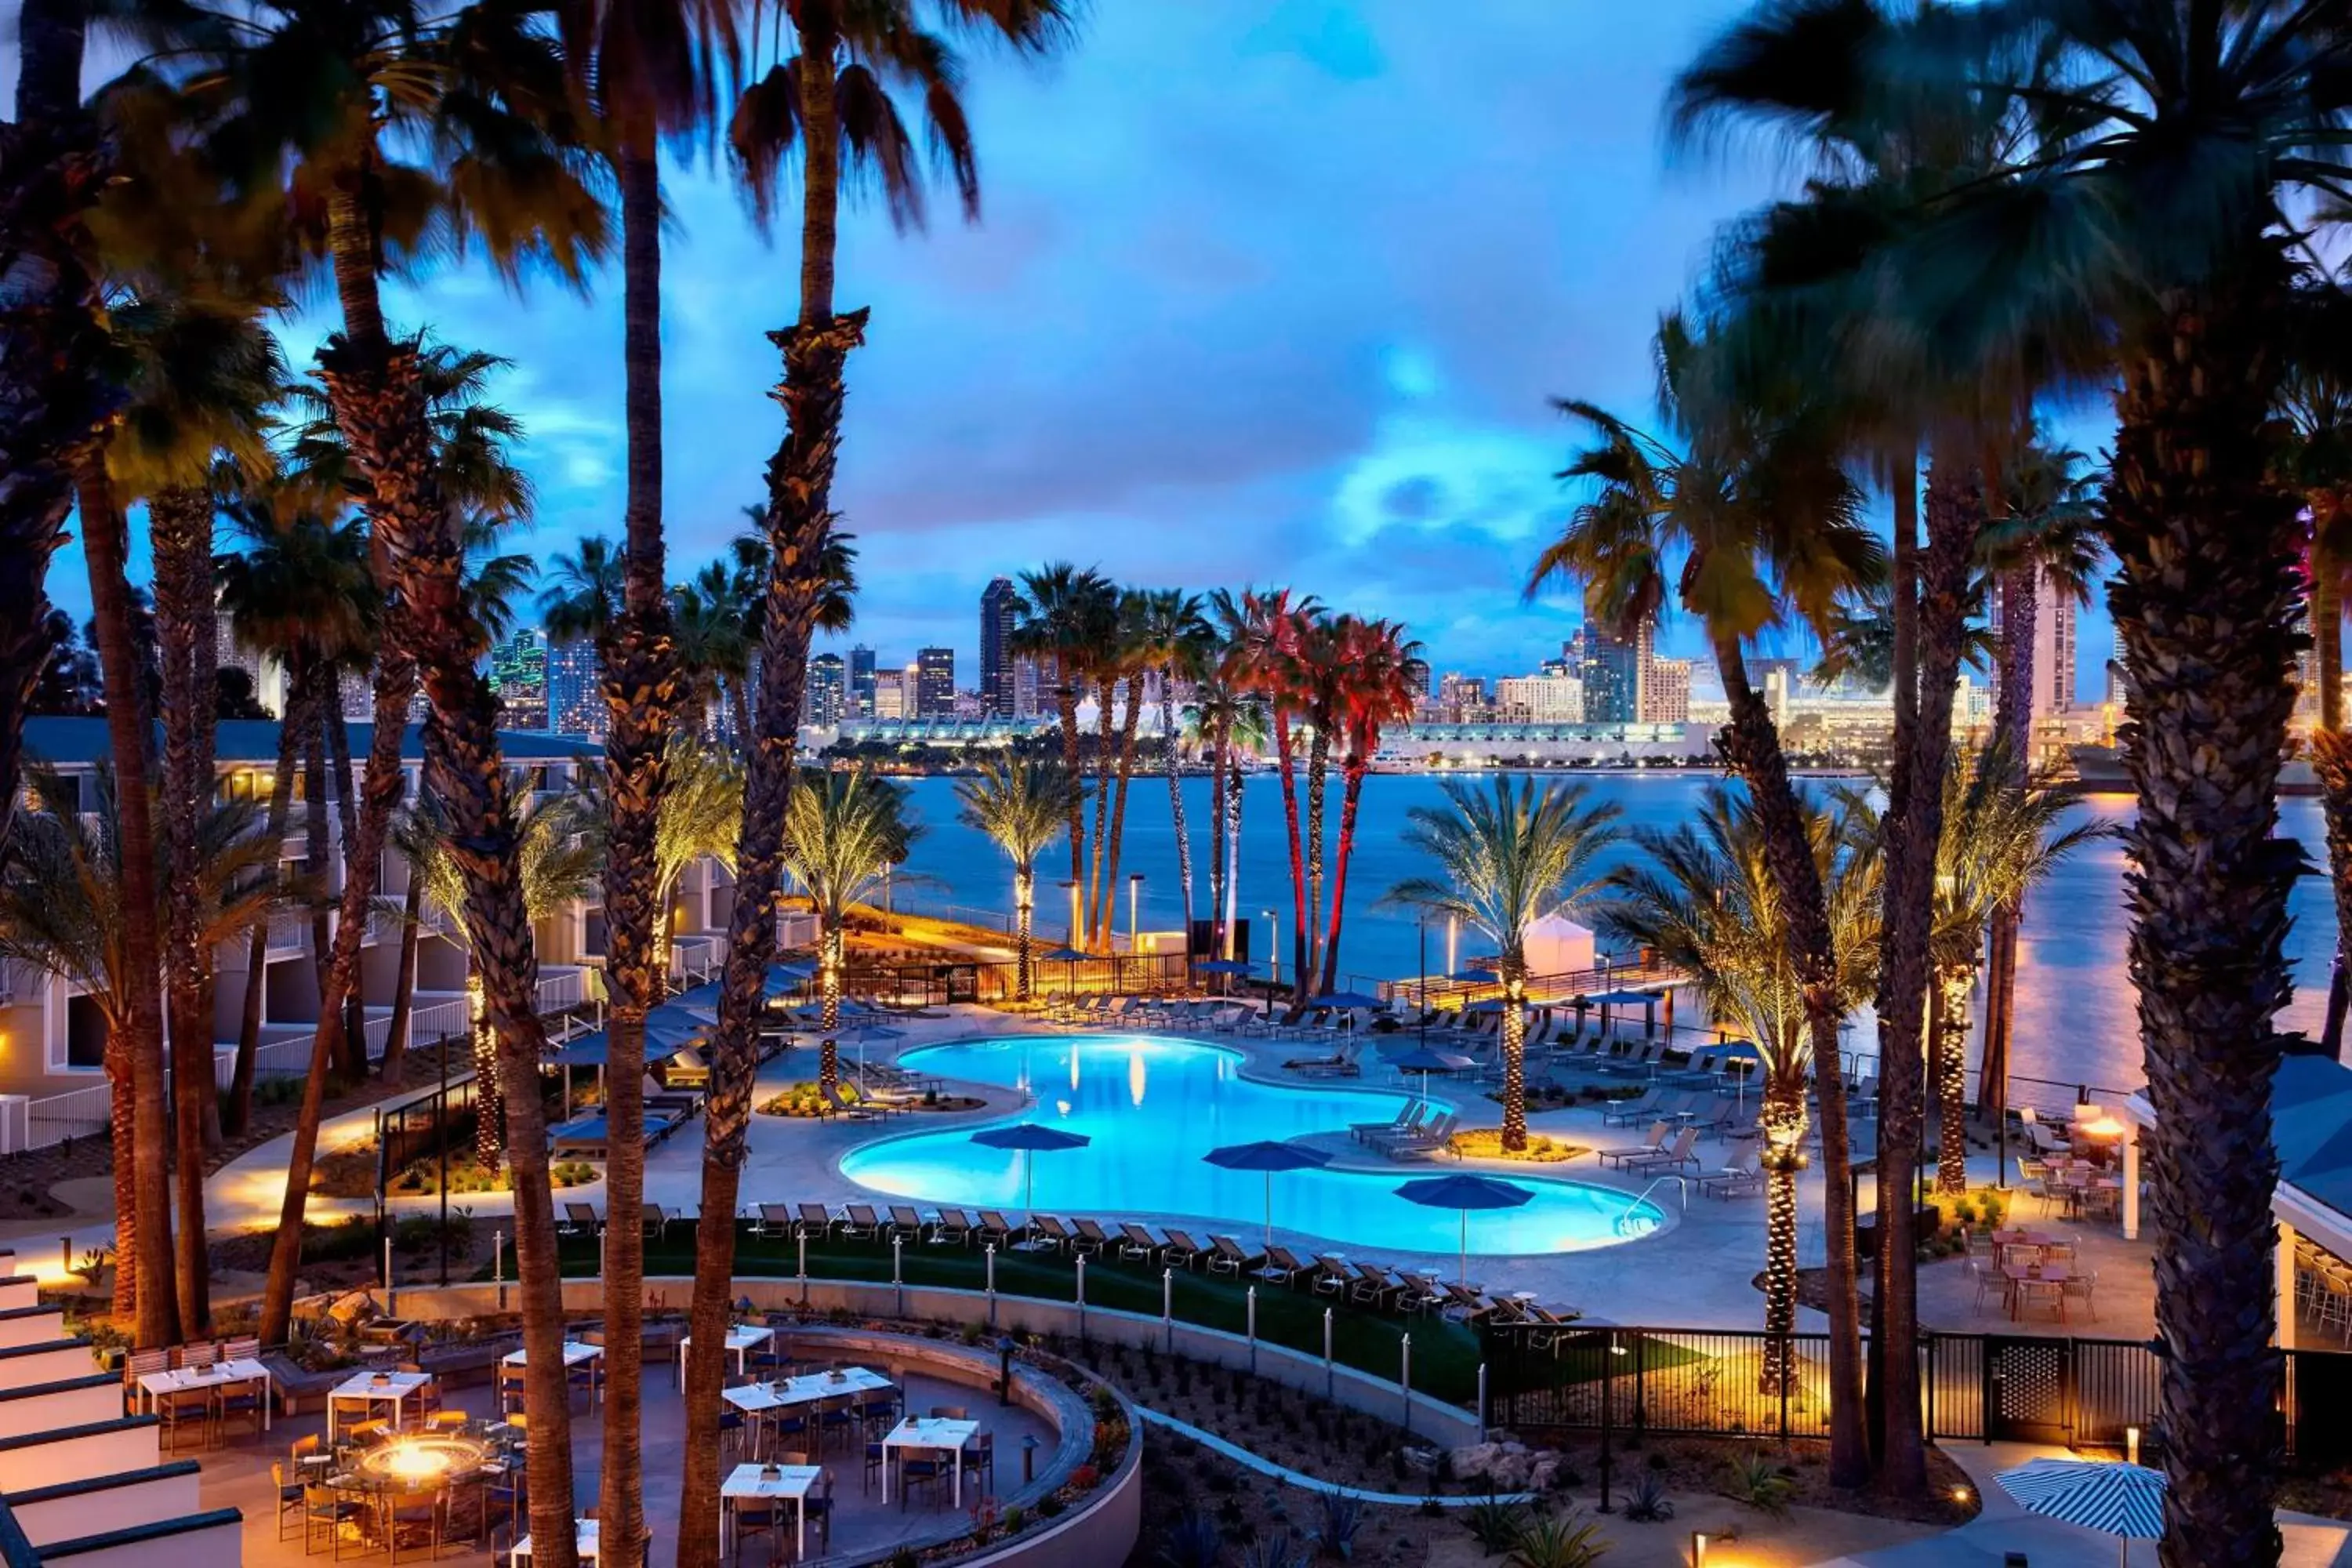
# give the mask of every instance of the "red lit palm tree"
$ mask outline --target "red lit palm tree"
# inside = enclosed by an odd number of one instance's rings
[[[1406,637],[1403,626],[1383,620],[1364,621],[1344,616],[1333,623],[1344,658],[1341,722],[1343,802],[1318,990],[1327,994],[1336,989],[1348,873],[1355,846],[1361,791],[1385,727],[1411,720],[1420,691],[1411,667],[1421,652],[1421,645]]]

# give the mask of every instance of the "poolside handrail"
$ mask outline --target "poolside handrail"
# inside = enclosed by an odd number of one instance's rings
[[[1670,1182],[1676,1185],[1681,1211],[1687,1214],[1688,1178],[1682,1175],[1670,1173],[1654,1178],[1633,1199],[1612,1223],[1612,1230],[1621,1237],[1626,1234],[1623,1227],[1657,1188]]]

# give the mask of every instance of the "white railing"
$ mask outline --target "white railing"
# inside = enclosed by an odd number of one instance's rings
[[[45,1147],[72,1137],[104,1131],[110,1125],[111,1087],[103,1082],[83,1089],[31,1100],[26,1106],[26,1148]]]
[[[363,1026],[363,1036],[367,1056],[370,1060],[382,1059],[388,1048],[394,1017],[389,1012],[380,1016],[368,1017]]]
[[[443,1036],[463,1036],[467,1030],[469,1022],[467,1000],[461,996],[433,1003],[415,1009],[411,1015],[410,1045],[436,1040]]]
[[[541,973],[538,983],[538,1011],[543,1016],[583,1005],[589,1000],[584,971],[572,967]]]
[[[672,980],[688,988],[705,983],[717,973],[723,961],[721,940],[714,935],[688,935],[673,938],[669,973]]]
[[[305,949],[311,932],[310,917],[307,914],[279,914],[269,920],[268,948],[274,953]]]
[[[266,1076],[308,1076],[313,1051],[313,1039],[304,1037],[294,1037],[260,1045],[255,1054],[255,1076],[257,1079]]]

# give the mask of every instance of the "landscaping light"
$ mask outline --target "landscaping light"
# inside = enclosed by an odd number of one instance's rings
[[[1706,1568],[1708,1538],[1704,1532],[1694,1531],[1691,1537],[1690,1568]]]
[[[2126,1427],[2126,1462],[2136,1465],[2139,1463],[2140,1437],[2140,1429],[2136,1426]]]

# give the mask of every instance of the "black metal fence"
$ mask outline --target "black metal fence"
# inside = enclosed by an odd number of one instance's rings
[[[1559,1331],[1515,1325],[1490,1331],[1489,1397],[1494,1424],[1514,1429],[1675,1435],[1825,1438],[1828,1434],[1827,1334],[1801,1332],[1780,1342],[1760,1331],[1707,1331],[1629,1327]],[[1919,1349],[1925,1419],[1930,1439],[1944,1441],[2029,1441],[2123,1451],[2136,1430],[2147,1453],[2161,1446],[2161,1360],[2148,1342],[2051,1336],[1938,1333],[1926,1337]],[[2352,1456],[2352,1424],[2340,1415],[2352,1394],[2352,1353],[2301,1349],[2283,1352],[2279,1434],[2285,1452],[2306,1463],[2333,1464]]]

